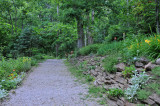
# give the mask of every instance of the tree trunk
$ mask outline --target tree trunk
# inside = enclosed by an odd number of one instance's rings
[[[10,22],[12,26],[12,30],[11,34],[13,35],[14,34],[13,27],[12,17],[9,11],[10,21]]]
[[[94,22],[94,14],[95,14],[94,10],[92,10],[92,22]]]
[[[14,0],[12,0],[16,13],[15,14],[15,31],[17,34],[17,10],[16,5]]]
[[[59,46],[57,42],[56,47],[56,57],[58,57]],[[57,4],[57,15],[59,18],[59,4]],[[58,29],[57,36],[58,38],[59,35],[59,31]],[[58,18],[57,17],[57,19],[58,19]]]
[[[159,22],[159,0],[155,0],[156,4],[156,25],[157,33],[159,34],[160,33]]]
[[[77,24],[78,38],[77,47],[80,48],[82,48],[84,45],[84,35],[83,24],[82,20],[77,19]]]

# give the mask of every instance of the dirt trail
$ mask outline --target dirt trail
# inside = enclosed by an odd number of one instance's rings
[[[81,98],[84,98],[84,94],[87,94],[88,90],[88,86],[87,85],[83,85],[77,82],[75,82],[75,79],[70,73],[67,69],[68,68],[64,65],[63,60],[50,59],[42,63],[36,68],[35,68],[33,72],[32,71],[23,83],[22,86],[15,90],[15,94],[10,94],[10,98],[9,100],[2,103],[1,106],[98,106],[98,103],[94,101],[87,100]]]

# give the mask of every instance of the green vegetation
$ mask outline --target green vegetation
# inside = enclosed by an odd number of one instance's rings
[[[116,65],[118,62],[118,54],[112,54],[108,56],[107,56],[104,61],[103,64],[103,66],[107,72],[114,73],[117,71],[115,67],[113,66]]]
[[[120,89],[112,88],[114,89],[109,89],[107,92],[108,96],[111,97],[119,97],[124,96],[124,91]]]
[[[0,94],[1,94],[0,96],[1,98],[6,96],[7,95],[7,91],[11,90],[12,89],[17,87],[17,83],[18,85],[23,79],[25,75],[24,71],[25,72],[26,72],[31,69],[31,60],[32,62],[31,58],[25,57],[21,57],[23,58],[19,58],[15,60],[16,59],[11,59],[7,60],[3,58],[2,57],[2,61],[0,61]]]
[[[106,91],[104,88],[92,86],[93,87],[90,87],[88,92],[94,96],[95,97],[103,97],[103,94],[107,92]]]
[[[151,83],[146,86],[146,88],[150,89],[150,91],[157,93],[159,96],[160,94],[160,83],[158,81],[157,83],[155,82],[153,83]]]
[[[93,54],[97,53],[97,51],[101,45],[97,44],[93,44],[95,45],[90,45],[80,49],[78,53],[80,55],[86,55]]]
[[[128,65],[123,72],[124,77],[142,78],[142,82],[146,83],[143,79],[148,76],[133,73],[134,68],[131,66],[134,62],[134,58],[145,57],[154,60],[160,57],[160,30],[159,26],[160,20],[159,14],[160,16],[159,0],[152,1],[150,0],[0,0],[0,68],[0,72],[1,92],[6,95],[5,90],[11,90],[9,89],[14,88],[17,83],[11,83],[12,75],[20,78],[22,72],[27,72],[32,66],[36,65],[41,60],[49,58],[60,58],[69,57],[67,58],[89,55],[95,55],[106,56],[103,62],[103,66],[107,72],[114,73],[118,70],[114,69],[114,65],[120,62],[124,62]],[[80,69],[86,67],[87,62],[83,62],[78,70],[74,68],[70,71],[80,78],[85,77],[87,82],[91,83],[95,79],[90,76],[85,76],[80,73],[87,71]],[[159,66],[153,70],[156,80],[160,75]],[[138,85],[137,89],[135,85],[129,88],[137,92],[141,87],[141,83],[135,81]],[[132,99],[138,94],[128,91],[129,99]],[[95,69],[95,66],[89,66],[88,69]],[[155,91],[159,94],[159,89]],[[142,99],[144,97],[138,96]],[[0,97],[4,97],[1,94]]]
[[[153,69],[152,72],[154,75],[159,76],[160,76],[160,67],[157,67]]]
[[[144,90],[139,90],[137,93],[137,98],[140,100],[144,100],[148,98],[151,94],[151,92]]]
[[[133,66],[127,67],[126,66],[124,71],[122,71],[123,76],[126,78],[127,77],[131,77],[134,73],[132,72],[136,70],[135,67],[136,66],[131,65]]]

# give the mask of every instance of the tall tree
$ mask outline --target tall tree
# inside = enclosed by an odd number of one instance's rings
[[[157,33],[159,34],[160,33],[159,22],[159,0],[155,0],[156,4],[156,21]]]

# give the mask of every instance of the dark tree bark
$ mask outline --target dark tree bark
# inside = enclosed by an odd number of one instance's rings
[[[159,34],[160,33],[159,22],[159,0],[155,0],[156,4],[156,23],[157,33]]]
[[[77,25],[78,39],[77,46],[78,48],[82,48],[84,45],[84,34],[83,25],[83,21],[79,19],[77,19]]]

